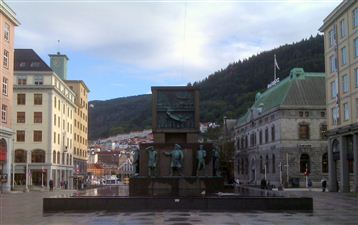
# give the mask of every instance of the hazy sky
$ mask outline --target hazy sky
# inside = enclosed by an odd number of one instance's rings
[[[280,0],[272,1],[124,1],[117,0],[107,1],[45,1],[41,0],[29,1],[13,1],[7,0],[8,4],[16,13],[21,25],[16,29],[15,40],[15,48],[32,48],[48,63],[48,55],[59,51],[70,58],[69,64],[68,79],[83,79],[91,91],[89,100],[102,100],[134,95],[150,93],[150,86],[171,85],[185,85],[189,82],[198,81],[233,62],[287,43],[292,43],[316,34],[324,19],[341,1],[328,1],[324,0],[300,1]]]

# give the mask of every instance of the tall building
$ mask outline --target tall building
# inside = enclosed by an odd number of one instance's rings
[[[88,148],[88,96],[89,90],[85,84],[82,80],[65,80],[65,83],[74,91],[76,95],[75,100],[76,107],[74,117],[74,133],[73,137],[74,143],[74,179],[75,187],[80,187],[83,181],[87,174]]]
[[[4,191],[10,191],[11,181],[11,169],[13,142],[13,136],[12,121],[13,109],[12,102],[13,92],[12,85],[13,87],[14,49],[14,28],[20,24],[16,17],[15,12],[2,0],[0,0],[0,52],[2,56],[0,59],[0,80],[2,84],[0,87],[1,93],[0,101],[1,111],[0,134],[0,188]]]
[[[15,76],[13,104],[14,104],[14,130],[16,134],[14,144],[14,175],[14,187],[23,187],[48,186],[49,180],[53,180],[55,187],[59,187],[61,183],[66,184],[70,189],[72,186],[74,143],[73,139],[74,131],[74,127],[73,123],[74,119],[76,106],[75,101],[75,94],[57,74],[31,49],[15,49]]]
[[[358,1],[344,0],[341,4],[336,7],[324,20],[322,27],[319,30],[324,33],[325,59],[326,81],[326,92],[328,127],[328,137],[329,181],[329,190],[347,192],[352,189],[358,193],[358,91]]]
[[[269,181],[271,185],[279,186],[285,184],[294,186],[298,185],[304,187],[309,177],[318,186],[323,176],[327,176],[328,169],[327,164],[327,147],[326,140],[324,135],[326,130],[325,79],[325,73],[314,73],[306,72],[301,68],[295,68],[290,71],[289,76],[274,86],[269,88],[264,93],[257,93],[254,104],[248,110],[246,114],[239,119],[235,128],[235,144],[236,150],[234,166],[235,170],[234,172],[235,178],[240,180],[240,182],[258,185],[264,179]]]

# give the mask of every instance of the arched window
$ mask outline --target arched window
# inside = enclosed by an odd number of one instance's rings
[[[263,158],[264,157],[260,156],[260,172],[263,173],[264,173],[263,162]]]
[[[275,156],[273,153],[272,158],[272,173],[275,173],[276,167],[276,166],[275,163],[276,165],[275,160]]]
[[[60,164],[60,152],[57,152],[57,164]]]
[[[328,173],[328,154],[326,153],[325,152],[322,156],[322,173]]]
[[[241,170],[241,160],[239,157],[237,164],[237,173],[240,174]]]
[[[72,165],[72,155],[70,155],[70,165]]]
[[[266,155],[265,162],[266,173],[269,173],[269,159],[268,155]]]
[[[53,163],[56,163],[56,151],[53,151]]]
[[[21,149],[17,149],[16,151],[15,149],[15,160],[14,158],[15,163],[26,163],[27,159],[27,153],[26,151]]]
[[[69,154],[67,154],[66,157],[66,165],[69,165]]]
[[[65,153],[63,151],[62,155],[62,159],[61,164],[64,165],[65,163]]]
[[[45,151],[43,150],[34,150],[33,152],[32,150],[31,157],[31,162],[34,163],[44,163],[45,161]]]
[[[237,150],[241,149],[240,148],[240,138],[238,138],[237,143]]]
[[[7,160],[7,144],[5,139],[0,139],[0,162],[6,162]]]
[[[275,141],[275,128],[274,124],[271,128],[271,140],[272,142]]]
[[[265,143],[268,143],[269,141],[269,132],[267,127],[265,130]]]
[[[308,172],[310,172],[310,159],[308,154],[307,153],[303,153],[302,155],[301,153],[300,160],[300,171],[301,173],[305,173],[307,169]]]

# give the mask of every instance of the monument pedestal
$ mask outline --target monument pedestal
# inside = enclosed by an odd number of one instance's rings
[[[132,196],[179,196],[191,196],[212,195],[224,189],[224,182],[223,177],[216,177],[194,176],[165,176],[157,177],[138,176],[130,178],[129,186],[129,195]]]

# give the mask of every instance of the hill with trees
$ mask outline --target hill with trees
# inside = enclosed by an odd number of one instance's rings
[[[230,63],[227,67],[212,74],[200,81],[187,85],[199,87],[200,93],[200,116],[201,122],[222,122],[224,116],[231,118],[238,118],[241,114],[245,113],[252,104],[258,91],[262,91],[266,89],[266,85],[273,80],[273,57],[275,53],[280,68],[277,72],[277,75],[281,80],[288,76],[290,70],[295,67],[302,67],[305,71],[314,72],[320,72],[324,71],[324,47],[322,34],[315,37],[311,37],[292,44],[287,44],[279,47],[272,50],[259,53],[241,61]],[[151,127],[151,95],[141,95],[114,99],[104,101],[92,101],[89,103],[95,106],[89,110],[89,139],[93,140],[100,137],[105,137],[134,130],[146,129]]]

